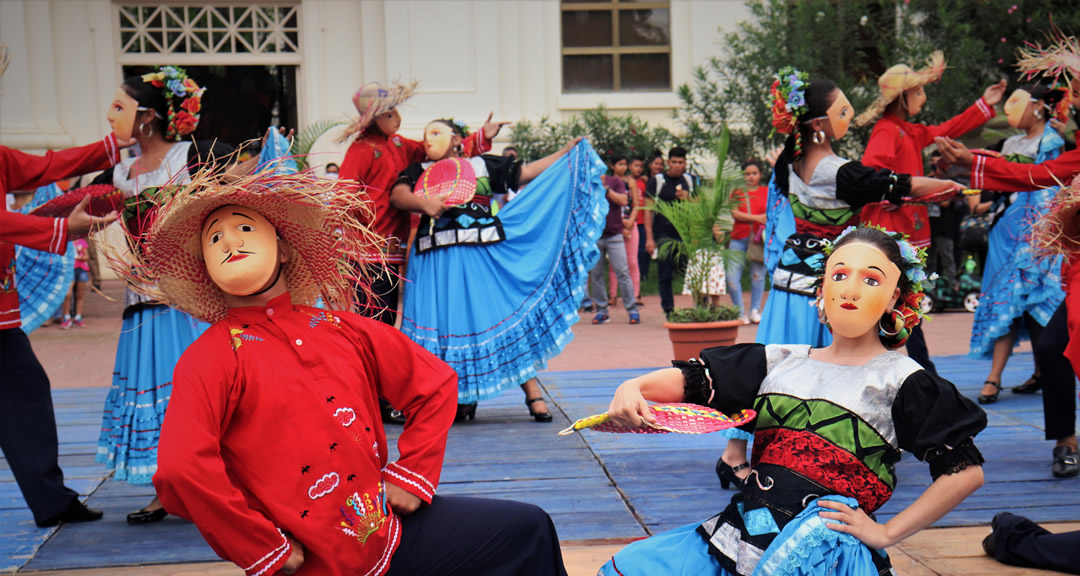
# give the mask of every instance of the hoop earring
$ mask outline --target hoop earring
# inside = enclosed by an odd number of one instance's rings
[[[889,320],[892,321],[893,325],[892,327],[894,331],[890,332],[883,327],[879,319],[879,334],[883,336],[889,337],[893,337],[897,336],[900,332],[902,328],[896,328],[896,315],[902,315],[898,310],[894,308],[889,316]]]
[[[1034,118],[1037,119],[1041,119],[1042,117],[1042,113],[1040,109],[1036,109],[1033,113]]]
[[[817,301],[817,313],[820,324],[828,325],[828,320],[825,311],[825,304],[822,298],[819,297]]]
[[[823,130],[818,130],[813,133],[812,138],[813,143],[818,145],[822,144],[827,140],[827,136]]]
[[[139,133],[145,138],[149,138],[153,135],[154,131],[153,127],[151,124],[144,122],[139,125]],[[149,125],[149,133],[145,132],[144,129]]]

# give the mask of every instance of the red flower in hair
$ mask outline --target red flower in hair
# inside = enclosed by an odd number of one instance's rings
[[[195,129],[199,121],[193,116],[184,111],[180,111],[175,114],[173,118],[173,122],[176,132],[180,136],[185,136],[191,134]]]
[[[164,83],[162,81],[158,80],[151,80],[151,85],[155,87],[160,88],[164,87]]]
[[[194,115],[199,113],[201,109],[201,100],[197,97],[188,97],[181,105],[181,109],[182,109]]]
[[[792,113],[787,110],[787,100],[781,92],[779,86],[780,82],[778,80],[773,83],[771,91],[773,100],[772,113],[772,124],[778,133],[783,134],[790,134],[794,125],[794,117]]]

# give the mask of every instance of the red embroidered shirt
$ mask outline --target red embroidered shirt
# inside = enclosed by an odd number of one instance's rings
[[[957,137],[981,126],[995,115],[993,108],[981,98],[961,114],[939,125],[927,125],[907,122],[889,114],[881,118],[874,126],[862,160],[864,165],[874,168],[891,170],[897,173],[918,176],[924,175],[924,168],[922,150],[934,143],[934,138],[940,136]]]
[[[0,198],[10,191],[34,189],[67,178],[109,168],[120,160],[115,137],[111,134],[101,142],[60,151],[49,151],[43,156],[32,155],[0,145]],[[41,217],[8,212],[6,200],[0,214],[0,330],[21,327],[14,261],[16,244],[39,250],[62,254],[67,251],[67,219]]]
[[[377,234],[387,240],[386,259],[387,263],[405,263],[406,252],[410,221],[409,214],[393,207],[390,203],[390,192],[400,173],[412,164],[421,162],[426,158],[423,143],[409,139],[397,134],[388,137],[376,130],[371,130],[353,142],[347,151],[340,168],[339,179],[351,180],[369,187],[368,194],[374,208],[374,220],[371,224]],[[483,138],[481,131],[477,131],[463,142],[464,156],[468,157],[481,154],[491,149],[491,140]]]
[[[305,561],[297,574],[366,576],[384,574],[401,537],[401,522],[384,501],[384,482],[390,482],[430,503],[438,485],[448,430],[456,411],[457,377],[452,369],[393,328],[355,314],[292,305],[286,293],[264,306],[233,309],[189,347],[176,366],[172,399],[161,432],[155,488],[167,511],[193,521],[218,555],[244,568],[248,576],[275,574],[292,553],[283,531],[303,544]],[[400,458],[388,464],[386,440],[380,417],[378,397],[384,397],[406,414],[407,422],[398,443]]]
[[[975,189],[1008,192],[1022,192],[1062,184],[1069,184],[1076,175],[1080,173],[1080,149],[1063,152],[1058,158],[1038,164],[1011,163],[1004,158],[975,155],[971,168],[971,187]]]

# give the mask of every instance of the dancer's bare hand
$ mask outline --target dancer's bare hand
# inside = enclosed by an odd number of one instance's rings
[[[422,503],[421,499],[405,490],[390,482],[385,482],[385,493],[387,502],[394,512],[401,516],[406,516],[412,514],[419,508]]]
[[[883,549],[896,544],[889,536],[885,525],[877,523],[872,519],[861,509],[854,509],[842,503],[820,499],[819,505],[824,508],[828,508],[832,512],[818,512],[821,518],[843,522],[840,524],[825,522],[830,529],[852,535],[872,549]]]
[[[783,151],[783,147],[777,147],[767,153],[765,158],[771,167],[775,167],[776,162]]]
[[[494,139],[501,130],[502,127],[513,123],[508,121],[493,122],[493,112],[491,112],[482,129],[485,138],[489,140]]]
[[[103,217],[99,217],[91,216],[88,212],[88,207],[90,200],[89,193],[75,206],[68,218],[68,236],[73,239],[86,236],[95,229],[104,227],[118,219],[118,213],[114,211]]]
[[[644,426],[646,422],[655,423],[655,418],[649,409],[649,405],[640,391],[640,386],[633,380],[625,382],[618,387],[609,406],[608,413],[609,419],[617,425],[629,428],[638,428]]]
[[[569,141],[568,143],[564,145],[561,152],[565,153],[568,152],[584,139],[584,136],[577,136]]]
[[[989,106],[993,107],[1002,101],[1007,87],[1007,81],[1003,79],[987,88],[986,89],[983,94],[983,98]]]
[[[304,548],[299,542],[292,537],[287,535],[286,537],[290,544],[290,556],[282,568],[282,572],[288,575],[294,574],[304,563]]]
[[[432,218],[439,218],[447,208],[441,199],[435,198],[425,198],[422,203],[423,213]]]
[[[947,137],[936,137],[935,142],[942,155],[949,163],[964,166],[970,166],[973,162],[973,155],[964,144]]]

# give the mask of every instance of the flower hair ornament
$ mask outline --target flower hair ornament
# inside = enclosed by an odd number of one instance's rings
[[[772,106],[772,122],[773,130],[770,135],[777,133],[786,135],[794,132],[795,138],[795,154],[800,155],[802,150],[801,133],[797,129],[798,117],[807,112],[805,93],[806,88],[809,84],[808,74],[800,71],[793,67],[789,66],[781,69],[777,74],[771,88]]]
[[[889,231],[877,226],[865,226],[874,228],[886,234],[896,242],[901,255],[900,269],[907,282],[906,286],[901,283],[901,294],[892,311],[885,314],[879,323],[879,335],[886,346],[891,349],[899,348],[905,344],[913,329],[922,319],[929,319],[920,308],[925,291],[922,283],[934,279],[937,275],[926,275],[927,252],[925,248],[917,248],[909,242],[905,234]],[[821,260],[821,267],[818,285],[823,282],[825,262],[843,238],[858,228],[850,226],[832,241],[825,241],[823,249],[826,258]]]
[[[176,66],[163,66],[156,72],[149,73],[142,76],[143,81],[163,90],[168,106],[168,117],[164,119],[167,126],[165,136],[166,140],[177,141],[195,131],[199,122],[201,110],[201,98],[206,89],[200,87],[189,77],[184,69]]]

